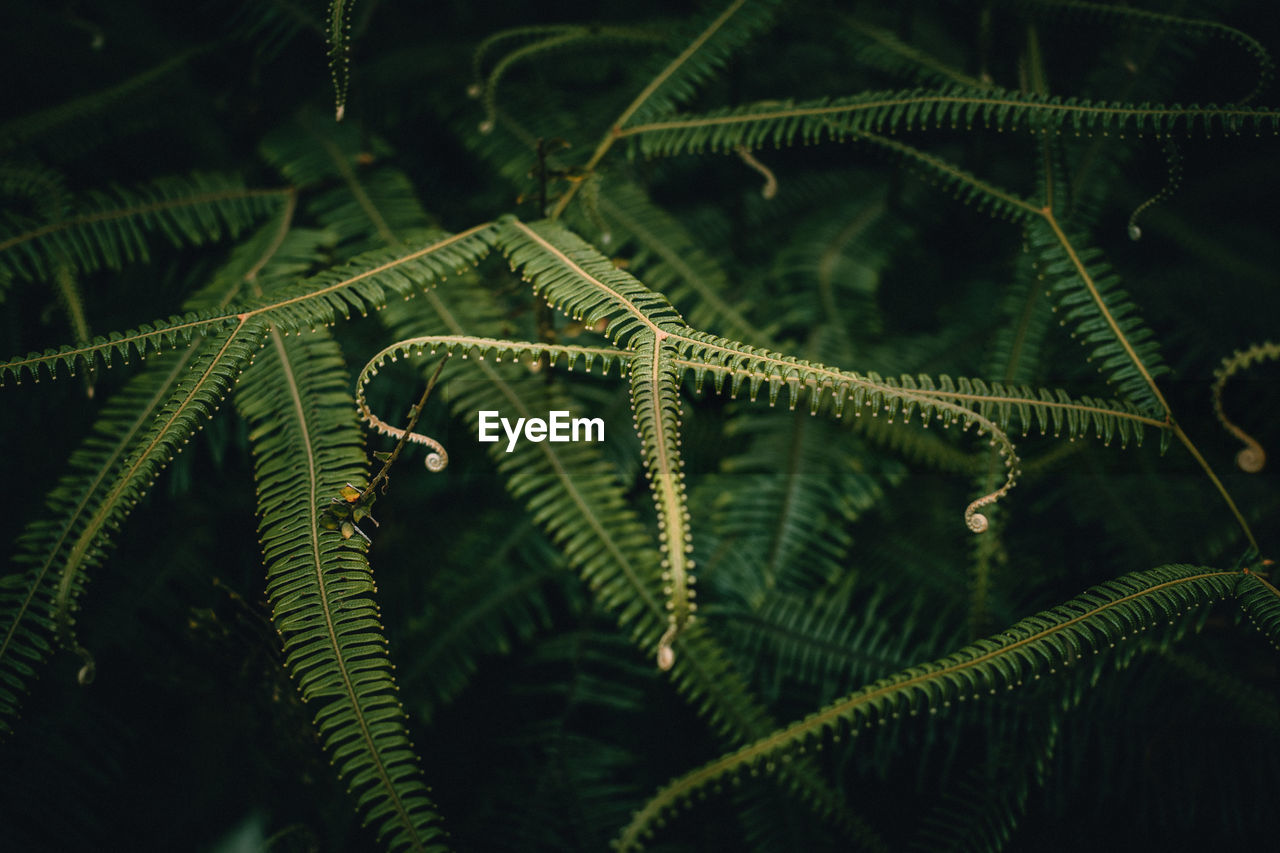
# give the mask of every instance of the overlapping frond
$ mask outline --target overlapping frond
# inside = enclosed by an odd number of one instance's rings
[[[744,406],[726,428],[726,440],[750,439],[744,453],[725,459],[718,474],[704,481],[699,491],[711,516],[706,523],[721,544],[709,549],[708,574],[724,563],[732,563],[735,585],[753,603],[783,590],[809,588],[824,581],[830,583],[853,570],[849,551],[854,521],[882,498],[892,464],[880,465],[857,438],[828,421],[813,419],[801,412],[767,418]]]
[[[1161,136],[1177,133],[1203,135],[1280,133],[1280,110],[1239,106],[1130,104],[1001,90],[949,87],[942,89],[889,90],[796,102],[774,101],[715,109],[704,113],[658,117],[624,126],[617,134],[620,139],[633,140],[640,155],[666,157],[713,151],[845,141],[867,133],[883,134],[926,129],[952,128],[1088,135],[1105,133]]]
[[[934,616],[925,619],[916,605],[901,608],[886,600],[882,590],[861,602],[851,594],[856,585],[843,581],[810,596],[794,592],[775,591],[756,609],[719,606],[705,616],[711,624],[725,631],[739,653],[755,661],[756,672],[773,673],[787,684],[817,685],[829,698],[851,688],[885,676],[935,653],[940,644],[938,635],[947,622]]]
[[[651,289],[663,294],[676,305],[687,306],[683,312],[690,324],[698,328],[714,328],[733,338],[766,346],[771,334],[749,318],[750,303],[735,291],[722,265],[701,248],[682,223],[649,199],[640,187],[630,182],[610,180],[601,188],[596,206],[609,240],[601,241],[607,248],[634,253],[630,268]]]
[[[1239,573],[1186,566],[1169,566],[1124,576],[1096,587],[1062,605],[1023,620],[995,636],[977,642],[945,658],[911,668],[874,683],[788,727],[671,782],[642,808],[617,841],[621,850],[637,850],[654,832],[658,822],[699,792],[758,766],[771,767],[827,734],[854,733],[880,721],[903,716],[936,713],[958,702],[1017,688],[1028,682],[1081,664],[1089,656],[1102,654],[1134,635],[1159,628],[1174,640],[1188,629],[1187,612],[1231,596]]]
[[[149,260],[148,234],[154,232],[175,246],[199,245],[238,233],[288,203],[292,189],[262,189],[246,187],[239,179],[225,175],[196,173],[189,176],[161,179],[140,186],[92,192],[72,202],[67,218],[46,222],[11,218],[0,227],[0,281],[14,279],[42,280],[51,278],[57,263],[71,263],[80,274],[104,268],[119,269],[128,264]]]
[[[734,52],[769,25],[778,4],[775,0],[734,0],[723,8],[713,8],[688,21],[681,36],[670,40],[674,44],[682,44],[682,49],[675,57],[655,56],[642,76],[649,82],[615,124],[620,128],[635,125],[667,113],[693,96],[699,85],[720,69]]]
[[[221,329],[237,329],[249,320],[290,332],[330,325],[340,318],[348,318],[353,311],[366,315],[385,306],[392,296],[406,297],[441,280],[460,269],[472,266],[489,251],[493,226],[481,225],[455,235],[434,231],[409,235],[406,247],[369,251],[347,264],[286,286],[256,299],[246,299],[240,308],[193,312],[143,326],[128,332],[101,336],[84,345],[66,345],[58,349],[12,359],[0,365],[0,380],[21,381],[26,375],[38,382],[42,367],[51,378],[92,367],[99,361],[108,368],[116,358],[126,361],[189,343],[197,334],[212,335]]]
[[[214,329],[182,351],[152,362],[106,402],[88,439],[69,457],[69,471],[46,498],[47,514],[27,527],[13,562],[24,569],[6,578],[0,620],[4,635],[0,647],[0,724],[6,730],[18,704],[18,693],[51,651],[52,631],[60,629],[64,643],[70,641],[71,611],[85,582],[85,572],[104,560],[112,535],[162,471],[212,413],[256,352],[266,324],[246,318]],[[323,233],[303,229],[291,230],[291,210],[287,209],[238,248],[211,283],[191,297],[185,308],[214,313],[236,299],[250,280],[269,286],[296,271],[296,263],[307,263],[324,239]]]
[[[1277,649],[1280,649],[1280,591],[1273,582],[1251,571],[1241,577],[1236,593],[1245,615],[1249,618]]]
[[[1103,258],[1100,250],[1079,247],[1083,242],[1066,234],[1053,219],[1029,222],[1027,230],[1028,245],[1036,257],[1037,270],[1056,305],[1060,324],[1068,327],[1089,353],[1088,357],[1124,400],[1134,403],[1146,415],[1162,418],[1168,413],[1168,407],[1155,383],[1155,379],[1170,372],[1162,357],[1153,332],[1142,319],[1136,306],[1121,287],[1120,278]]]
[[[535,292],[558,310],[589,327],[606,322],[605,335],[622,346],[638,345],[663,326],[683,325],[683,320],[665,297],[648,289],[626,272],[617,268],[593,247],[571,232],[554,222],[526,224],[513,217],[505,217],[500,223],[496,238],[498,247],[507,255],[513,268],[532,284]]]
[[[314,708],[316,724],[341,776],[347,780],[367,821],[376,824],[378,837],[393,850],[443,850],[441,827],[419,770],[398,696],[373,594],[377,587],[360,539],[344,539],[338,531],[325,529],[324,510],[347,482],[364,482],[366,461],[347,386],[348,378],[335,343],[320,335],[288,340],[273,330],[262,356],[235,401],[250,425],[259,495],[260,530],[273,623],[284,639],[286,662],[306,702]]]
[[[70,472],[47,497],[47,516],[28,525],[13,561],[19,572],[6,578],[2,596],[0,654],[0,726],[7,730],[18,705],[18,692],[52,650],[49,639],[54,628],[70,628],[73,608],[85,581],[85,572],[104,561],[112,534],[191,435],[213,412],[257,350],[266,326],[260,321],[248,321],[203,340],[199,346],[159,363],[134,379],[111,399],[96,422],[94,434],[69,459]]]

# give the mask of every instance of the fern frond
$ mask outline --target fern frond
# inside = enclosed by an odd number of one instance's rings
[[[749,586],[748,600],[754,605],[782,590],[810,588],[816,582],[832,583],[849,571],[848,548],[852,541],[851,525],[884,497],[884,484],[894,476],[869,457],[861,443],[828,421],[814,420],[802,412],[767,418],[745,408],[725,427],[725,437],[750,438],[746,452],[723,460],[720,474],[708,479],[700,491],[706,491],[715,530],[722,544],[708,552],[725,553],[708,567],[727,562],[734,566],[735,586]]]
[[[1276,648],[1280,651],[1280,590],[1269,580],[1254,572],[1247,572],[1241,577],[1236,593],[1241,607],[1245,614]]]
[[[665,357],[663,338],[655,336],[641,343],[630,365],[631,395],[637,429],[644,449],[646,473],[655,502],[659,535],[663,553],[663,591],[669,616],[669,625],[658,645],[658,664],[661,669],[670,669],[674,661],[673,641],[693,618],[695,610],[691,554],[693,550],[682,462],[679,451],[680,407],[677,372]]]
[[[1211,390],[1211,394],[1215,415],[1226,430],[1246,445],[1236,456],[1237,465],[1246,472],[1255,473],[1262,470],[1266,461],[1266,453],[1260,443],[1229,419],[1224,412],[1222,401],[1222,392],[1228,380],[1237,373],[1265,360],[1280,360],[1280,344],[1270,341],[1266,341],[1235,353],[1230,357],[1224,359],[1222,364],[1215,372],[1215,381]]]
[[[392,296],[406,298],[478,263],[488,252],[494,238],[494,227],[487,223],[453,234],[433,230],[405,235],[404,243],[392,249],[379,249],[363,253],[344,266],[324,272],[265,297],[261,302],[247,306],[241,313],[251,317],[262,316],[282,331],[293,332],[331,324],[340,318],[348,318],[353,310],[364,316],[385,306]]]
[[[1168,566],[1131,574],[1096,587],[1061,606],[1025,619],[999,634],[973,644],[943,659],[911,668],[877,682],[772,735],[683,776],[665,787],[638,812],[618,840],[619,850],[637,850],[653,834],[656,823],[707,786],[759,766],[770,767],[827,733],[852,732],[904,714],[935,713],[957,702],[1014,688],[1078,664],[1089,654],[1097,655],[1135,634],[1160,626],[1172,627],[1168,634],[1172,640],[1186,632],[1188,620],[1177,618],[1195,608],[1231,596],[1240,573],[1184,566]]]
[[[354,309],[364,315],[384,307],[392,294],[406,298],[419,288],[431,286],[451,273],[474,264],[487,253],[492,237],[492,225],[481,225],[454,235],[432,232],[409,236],[415,248],[369,251],[348,264],[285,287],[280,287],[239,309],[191,313],[156,322],[122,334],[117,332],[82,346],[67,346],[0,363],[0,383],[9,378],[19,383],[25,375],[38,382],[41,366],[55,379],[61,369],[73,376],[80,366],[92,367],[97,359],[109,368],[117,356],[126,362],[135,353],[139,358],[189,342],[196,334],[213,334],[222,328],[239,329],[245,322],[264,323],[290,333],[332,324],[339,318],[348,318]]]
[[[90,193],[72,203],[74,214],[63,220],[39,224],[9,221],[0,232],[0,280],[15,278],[34,280],[51,278],[57,265],[65,259],[81,274],[104,268],[119,269],[129,264],[149,260],[147,232],[158,232],[174,246],[199,245],[222,238],[224,234],[234,235],[288,203],[294,191],[290,189],[252,189],[230,176],[197,173],[190,176],[162,179],[142,186]]]
[[[995,217],[1015,221],[1022,221],[1032,215],[1044,215],[1031,202],[942,158],[896,140],[873,133],[861,131],[849,134],[851,139],[870,144],[903,159],[908,167],[926,179],[939,185],[963,203]]]
[[[778,0],[734,0],[714,18],[709,12],[690,22],[687,37],[690,41],[675,58],[657,57],[643,75],[649,81],[610,126],[583,168],[586,173],[593,172],[619,138],[623,128],[670,112],[680,103],[692,97],[697,87],[721,68],[731,54],[771,22]],[[562,213],[582,185],[577,182],[560,198],[552,214],[553,220]]]
[[[1161,355],[1153,332],[1143,321],[1126,292],[1120,288],[1120,279],[1103,259],[1099,250],[1077,248],[1082,241],[1067,235],[1051,215],[1028,225],[1027,240],[1050,295],[1055,300],[1060,324],[1073,328],[1072,333],[1089,352],[1089,360],[1097,362],[1097,368],[1123,399],[1133,402],[1146,414],[1158,417],[1169,416],[1170,409],[1155,382],[1156,378],[1170,372]]]
[[[481,97],[485,116],[479,127],[480,133],[490,133],[496,126],[496,97],[498,85],[503,77],[516,64],[551,54],[571,46],[577,47],[610,44],[618,46],[668,41],[655,31],[626,27],[594,25],[567,25],[563,26],[523,27],[493,36],[481,43],[473,60],[473,69],[476,73],[475,81],[468,90],[468,94]],[[485,50],[509,36],[528,36],[540,32],[545,36],[512,50],[495,63],[481,84],[479,60]]]
[[[335,100],[335,120],[339,122],[344,118],[350,79],[351,8],[356,0],[330,0],[326,33],[330,71],[333,83]]]
[[[48,514],[28,526],[13,562],[27,570],[4,579],[0,599],[0,731],[8,730],[26,680],[53,650],[47,639],[56,628],[70,642],[71,609],[84,584],[85,572],[105,559],[112,529],[117,529],[167,464],[212,413],[244,367],[251,361],[265,327],[260,321],[247,321],[210,334],[184,351],[155,362],[107,400],[89,438],[69,457],[70,472],[62,478],[46,499]],[[288,258],[313,255],[324,234],[292,228],[291,204],[278,217],[238,248],[214,280],[189,300],[186,307],[207,311],[226,307],[249,282],[270,283],[291,271]],[[271,263],[278,255],[286,259],[281,272]]]
[[[605,335],[623,347],[637,344],[667,326],[683,325],[683,320],[666,298],[648,289],[627,273],[618,269],[581,238],[554,222],[527,224],[509,216],[501,219],[496,237],[498,247],[507,255],[513,269],[518,271],[549,304],[586,326],[592,327],[606,320]]]
[[[72,470],[48,496],[49,517],[29,524],[13,562],[22,574],[7,578],[0,618],[0,672],[13,689],[35,673],[31,664],[47,657],[52,648],[38,636],[54,627],[70,628],[72,607],[84,584],[86,572],[104,560],[111,536],[194,431],[211,415],[235,379],[257,351],[265,326],[260,322],[249,321],[205,340],[203,344],[138,376],[108,402],[98,420],[95,434],[68,460]],[[0,686],[0,726],[9,729],[8,718],[17,712],[17,694]]]
[[[597,209],[607,229],[608,240],[601,238],[601,243],[622,252],[629,248],[640,253],[631,266],[651,289],[663,294],[675,304],[688,306],[684,314],[695,328],[717,328],[728,336],[760,345],[770,344],[770,333],[752,322],[743,311],[750,306],[733,291],[724,268],[697,245],[693,237],[680,222],[649,199],[639,186],[610,179],[599,194]]]
[[[258,484],[260,525],[273,623],[282,634],[287,664],[305,701],[313,704],[316,725],[343,778],[347,779],[367,822],[376,823],[378,837],[395,850],[444,850],[439,820],[418,769],[372,595],[376,585],[361,544],[324,527],[323,509],[345,483],[364,481],[366,464],[362,440],[346,390],[347,377],[336,345],[324,335],[286,341],[278,331],[273,331],[263,354],[235,401],[250,425]]]
[[[854,584],[844,582],[811,595],[775,591],[755,610],[727,606],[708,607],[704,618],[714,627],[724,629],[738,653],[752,661],[755,672],[776,673],[776,678],[820,687],[826,698],[890,674],[934,653],[939,647],[939,632],[945,630],[946,621],[933,614],[923,620],[918,604],[896,609],[879,590],[863,603],[853,599]]]
[[[442,562],[449,566],[467,564],[473,568],[467,574],[445,569],[433,573],[423,593],[423,606],[410,621],[402,645],[415,651],[398,669],[399,680],[406,693],[424,696],[410,706],[418,718],[429,723],[437,708],[453,700],[469,683],[487,656],[507,653],[551,625],[554,606],[550,592],[565,575],[563,561],[531,522],[512,526],[508,508],[504,503],[499,511],[478,517],[467,513],[468,525]]]
[[[616,138],[633,140],[638,152],[646,157],[664,157],[748,148],[845,141],[866,133],[882,134],[942,127],[1044,133],[1135,135],[1203,134],[1280,133],[1280,110],[1237,106],[1125,104],[1024,93],[955,87],[942,90],[919,89],[869,92],[851,96],[799,102],[773,101],[628,124],[617,131]]]

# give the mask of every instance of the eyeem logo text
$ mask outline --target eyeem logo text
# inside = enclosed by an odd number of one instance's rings
[[[604,422],[602,418],[571,418],[568,410],[549,411],[547,419],[537,418],[518,418],[514,423],[492,410],[481,410],[479,414],[478,441],[491,443],[500,441],[499,426],[505,435],[507,442],[506,452],[512,452],[521,436],[525,439],[536,443],[544,441],[557,442],[602,442],[604,438]]]

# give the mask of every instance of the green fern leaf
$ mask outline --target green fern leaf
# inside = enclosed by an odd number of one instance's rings
[[[546,301],[575,320],[590,328],[606,321],[605,335],[621,346],[631,345],[667,326],[683,325],[683,320],[666,298],[650,290],[627,273],[618,269],[581,238],[554,222],[526,224],[513,217],[503,217],[496,237],[499,248],[507,255],[511,263]]]
[[[645,805],[619,837],[618,848],[625,851],[637,849],[654,831],[655,823],[696,793],[728,777],[763,765],[769,767],[826,733],[855,732],[874,723],[904,714],[935,713],[957,702],[1010,689],[1080,663],[1087,654],[1096,655],[1135,634],[1160,626],[1173,626],[1169,634],[1175,638],[1187,629],[1187,620],[1177,618],[1191,609],[1231,596],[1239,573],[1184,566],[1168,566],[1125,576],[1093,588],[1065,604],[1023,620],[995,636],[977,642],[943,659],[911,668],[870,685],[788,727],[673,781]]]
[[[1037,268],[1057,306],[1060,324],[1073,328],[1072,333],[1089,352],[1089,357],[1123,399],[1133,402],[1147,415],[1164,417],[1169,410],[1154,380],[1170,372],[1161,355],[1152,330],[1143,322],[1110,266],[1103,261],[1099,250],[1075,248],[1082,242],[1065,234],[1054,220],[1030,222],[1027,230],[1028,242],[1037,259]]]
[[[1248,617],[1277,649],[1280,649],[1280,592],[1273,583],[1256,573],[1248,572],[1241,577],[1236,593],[1243,611]]]
[[[346,483],[365,480],[363,444],[345,388],[347,379],[336,345],[322,336],[287,340],[273,330],[263,354],[235,401],[250,425],[260,499],[261,531],[273,621],[283,637],[287,664],[306,702],[314,704],[316,725],[342,776],[347,779],[362,811],[391,849],[444,850],[438,819],[418,771],[377,616],[372,572],[359,540],[348,540],[324,526],[324,508]]]
[[[69,460],[73,471],[52,491],[47,502],[53,519],[33,522],[23,536],[15,562],[23,573],[21,581],[6,588],[0,639],[0,667],[10,684],[16,684],[9,676],[16,672],[19,681],[33,671],[15,658],[43,659],[50,650],[43,643],[32,645],[32,631],[47,631],[52,621],[72,625],[71,610],[84,584],[85,573],[103,561],[111,535],[191,435],[211,415],[239,373],[251,361],[266,330],[264,323],[248,321],[235,328],[202,341],[203,345],[136,378],[112,399],[99,419],[96,434]],[[0,690],[0,719],[16,709],[16,695]]]
[[[639,153],[649,158],[746,148],[854,140],[867,133],[878,134],[944,127],[1041,133],[1167,135],[1176,131],[1201,134],[1280,133],[1280,110],[1234,106],[1125,104],[998,90],[951,87],[940,90],[919,89],[869,92],[851,96],[798,102],[774,101],[712,110],[705,113],[658,118],[629,124],[617,131],[617,138],[633,140]]]
[[[90,436],[69,458],[69,471],[47,497],[48,515],[28,525],[13,561],[20,571],[6,577],[0,599],[0,728],[7,731],[20,703],[18,693],[52,651],[49,640],[56,627],[70,641],[71,611],[85,583],[86,572],[104,560],[113,529],[117,529],[163,469],[213,411],[255,353],[266,326],[259,320],[246,320],[198,339],[187,350],[156,360],[106,402]],[[223,308],[237,297],[250,278],[268,286],[293,270],[286,262],[281,272],[268,263],[279,253],[288,258],[313,255],[324,234],[302,230],[287,233],[291,220],[283,214],[239,248],[213,282],[189,300],[187,307],[207,311]]]
[[[239,180],[222,175],[197,173],[190,176],[164,179],[133,188],[90,193],[71,204],[72,216],[56,221],[42,223],[11,219],[0,225],[0,279],[49,280],[58,264],[65,261],[82,274],[105,268],[116,269],[149,259],[147,232],[158,232],[174,246],[199,245],[222,238],[224,234],[235,235],[273,210],[279,210],[293,196],[290,189],[248,189]]]
[[[775,0],[734,0],[716,14],[709,11],[687,23],[687,37],[671,39],[675,43],[688,43],[675,58],[656,57],[643,77],[649,81],[645,88],[617,120],[616,128],[624,128],[667,113],[693,96],[697,87],[721,68],[732,53],[769,25],[778,4]]]

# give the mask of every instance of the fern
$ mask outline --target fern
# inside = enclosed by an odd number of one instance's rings
[[[290,189],[249,189],[237,180],[218,175],[195,174],[189,177],[162,180],[133,189],[94,193],[72,203],[76,215],[61,220],[39,224],[10,221],[0,234],[0,280],[22,279],[35,280],[52,278],[57,264],[64,260],[82,274],[105,268],[119,270],[125,265],[149,260],[146,232],[159,231],[172,245],[197,245],[221,238],[224,234],[235,235],[271,210],[288,202]]]
[[[641,839],[652,835],[654,822],[706,786],[765,762],[779,760],[791,750],[811,744],[818,736],[840,731],[856,734],[858,729],[904,714],[935,713],[957,702],[1020,687],[1026,677],[1039,678],[1042,668],[1051,674],[1084,659],[1085,653],[1097,654],[1133,634],[1164,623],[1175,627],[1175,636],[1187,627],[1175,618],[1195,607],[1229,597],[1238,573],[1172,565],[1124,577],[1091,590],[1061,606],[1022,621],[994,637],[980,641],[938,661],[909,669],[866,687],[776,734],[709,764],[671,783],[637,814],[618,840],[619,849],[636,849]]]
[[[1033,223],[1028,229],[1028,242],[1037,256],[1037,268],[1057,306],[1061,324],[1073,327],[1073,334],[1089,351],[1089,357],[1122,397],[1134,402],[1144,413],[1157,416],[1168,412],[1168,407],[1155,383],[1155,379],[1168,372],[1150,329],[1143,324],[1127,294],[1119,288],[1119,279],[1100,258],[1100,252],[1077,249],[1079,241],[1071,239],[1053,221],[1046,228],[1044,223]]]
[[[278,332],[272,332],[267,350],[253,371],[258,379],[237,395],[237,404],[252,428],[257,477],[261,485],[260,524],[274,622],[284,638],[286,660],[306,702],[315,704],[315,720],[322,738],[369,820],[378,823],[378,835],[390,849],[443,850],[438,819],[419,774],[378,623],[372,574],[362,548],[322,524],[325,504],[346,482],[362,480],[365,460],[349,403],[342,392],[347,380],[335,346],[321,338],[288,344]]]
[[[1098,102],[1083,99],[949,87],[940,91],[921,89],[877,92],[793,103],[769,102],[631,124],[618,130],[617,138],[633,140],[640,155],[655,157],[759,147],[857,139],[861,134],[949,128],[1053,133],[1163,136],[1175,133],[1206,134],[1280,133],[1280,112],[1271,109],[1213,105],[1178,107]]]
[[[678,21],[643,6],[608,12],[565,5],[562,19],[386,5],[223,4],[206,11],[232,40],[209,43],[204,20],[152,16],[149,3],[127,0],[122,17],[18,3],[10,46],[29,113],[0,123],[0,268],[9,351],[1,361],[14,560],[0,591],[0,745],[16,791],[0,817],[29,846],[110,846],[142,826],[157,838],[181,830],[193,844],[438,850],[475,847],[594,848],[620,830],[618,845],[742,849],[1001,849],[1060,845],[1062,816],[1093,846],[1269,846],[1265,804],[1279,732],[1263,679],[1280,627],[1271,563],[1272,479],[1214,470],[1235,435],[1260,462],[1273,395],[1265,383],[1223,390],[1276,349],[1261,343],[1214,364],[1242,340],[1266,340],[1273,252],[1264,232],[1280,115],[1266,100],[1275,28],[1243,9],[1209,13],[1047,0],[843,12],[816,4],[722,0]],[[482,411],[530,423],[561,410],[607,422],[604,442],[476,442]],[[1142,242],[1123,239],[1169,169],[1160,149],[1186,154],[1179,194],[1145,217]],[[212,770],[182,782],[172,755],[217,753]],[[676,811],[728,788],[696,821],[672,821]],[[1245,619],[1191,615],[1229,597]],[[1234,282],[1210,309],[1203,281]],[[63,40],[71,30],[95,34],[88,53]],[[35,679],[77,657],[78,676]],[[67,799],[100,804],[64,822]],[[1248,435],[1227,415],[1248,406]],[[1202,429],[1211,409],[1228,434]],[[146,112],[158,91],[175,107]]]
[[[4,595],[4,637],[0,644],[0,669],[8,686],[0,689],[0,724],[9,732],[19,704],[19,692],[36,672],[29,662],[45,660],[52,651],[51,636],[57,631],[63,643],[72,643],[73,612],[85,583],[86,572],[104,561],[110,537],[172,459],[217,406],[240,371],[248,365],[266,328],[262,323],[249,320],[150,366],[110,399],[92,434],[68,462],[72,470],[47,497],[49,516],[28,526],[14,560],[21,573],[13,575]],[[267,227],[235,257],[221,277],[193,299],[193,307],[230,302],[244,286],[246,276],[264,266],[281,246],[281,231],[292,223],[284,216],[279,223]]]

